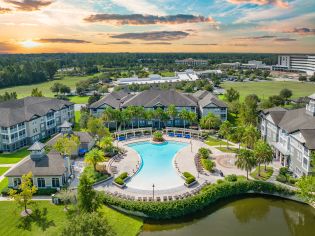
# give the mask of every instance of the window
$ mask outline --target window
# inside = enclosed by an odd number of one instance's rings
[[[45,179],[43,178],[37,178],[37,184],[39,188],[44,188],[45,186]]]
[[[13,179],[14,187],[18,187],[21,183],[21,179],[19,178],[15,178]]]
[[[56,188],[59,187],[60,187],[60,185],[59,178],[52,178],[52,187]]]

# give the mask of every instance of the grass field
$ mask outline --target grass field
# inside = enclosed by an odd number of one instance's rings
[[[17,86],[9,88],[0,89],[0,95],[4,94],[6,92],[17,92],[18,98],[22,98],[31,95],[31,92],[33,88],[37,88],[41,91],[42,91],[43,95],[47,97],[53,97],[54,95],[51,91],[50,89],[54,83],[58,82],[64,84],[68,86],[72,89],[75,89],[75,84],[78,82],[86,80],[96,75],[92,75],[90,76],[67,76],[60,80],[56,80],[47,82],[29,85]]]
[[[29,150],[28,152],[27,148],[23,148],[15,152],[6,154],[0,154],[0,164],[13,164],[18,162],[22,159],[28,155],[29,155]]]
[[[238,148],[230,148],[232,147],[227,148],[226,146],[222,147],[224,146],[220,147],[217,147],[217,149],[223,152],[228,153],[237,153],[238,152]]]
[[[311,83],[289,82],[285,82],[270,81],[266,82],[226,82],[222,84],[223,89],[228,89],[232,87],[240,92],[240,99],[243,100],[246,96],[250,94],[254,94],[258,95],[262,99],[266,99],[272,95],[278,95],[280,91],[284,88],[288,88],[288,89],[292,90],[293,94],[292,98],[297,98],[303,96],[307,96],[313,94],[315,91],[315,83]]]
[[[267,166],[267,170],[266,172],[264,166],[261,166],[260,171],[260,176],[258,176],[258,167],[256,167],[256,169],[249,175],[255,179],[259,180],[263,180],[265,181],[269,179],[273,173],[273,168]]]
[[[227,143],[223,141],[222,140],[211,137],[208,137],[206,141],[204,142],[210,146],[215,146],[224,145]]]
[[[3,181],[0,181],[0,192],[5,188],[9,187],[8,186],[8,178],[6,177],[1,180]],[[0,214],[1,216],[1,212]]]
[[[89,96],[69,96],[68,99],[69,97],[69,101],[77,104],[87,104],[88,102]]]
[[[23,221],[19,216],[21,209],[17,207],[16,202],[10,202],[4,201],[0,203],[0,235],[13,235],[26,236],[30,235],[35,236],[43,235],[47,236],[52,235],[60,235],[60,232],[67,223],[67,216],[63,209],[63,206],[57,206],[48,201],[37,201],[29,207],[33,210],[32,217],[23,218]],[[128,235],[135,236],[140,232],[143,223],[141,219],[130,217],[104,206],[100,211],[103,212],[105,217],[115,233],[120,236]],[[38,209],[36,213],[35,215],[35,209]]]
[[[10,167],[0,167],[0,176],[4,174],[9,168]]]

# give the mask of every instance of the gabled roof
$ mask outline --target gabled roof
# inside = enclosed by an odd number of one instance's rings
[[[73,105],[74,104],[68,101],[51,98],[41,97],[27,97],[22,99],[14,100],[7,101],[0,103],[0,126],[5,127],[9,127],[16,124],[34,119],[36,117],[44,116],[50,111],[57,111],[67,106]]]
[[[315,93],[313,94],[307,97],[311,98],[309,99],[314,99],[315,101]]]
[[[106,95],[104,97],[97,101],[93,103],[88,107],[93,108],[98,108],[104,105],[107,105],[111,107],[116,109],[120,108],[120,104],[121,104],[124,98],[128,96],[128,93],[127,93],[123,91],[118,91],[120,92],[113,92]]]
[[[172,104],[178,107],[196,107],[197,103],[192,99],[184,94],[181,93],[174,90],[160,90],[150,89],[152,90],[147,90],[137,94],[137,95],[131,97],[125,101],[122,105],[122,107],[135,106],[152,107],[158,105],[156,104],[160,104],[164,106],[168,106]]]
[[[46,145],[38,141],[36,141],[32,146],[28,148],[28,151],[41,151],[45,146]]]
[[[313,150],[315,149],[315,129],[306,130],[302,129],[304,130],[300,130],[301,133],[305,140],[305,145],[308,149]]]
[[[32,172],[33,176],[60,176],[64,174],[66,170],[64,163],[64,160],[59,153],[52,151],[43,157],[35,161],[30,158],[30,156],[26,157],[23,161],[16,166],[10,170],[9,170],[5,176],[10,177],[21,176],[26,174],[30,172]]]
[[[93,141],[93,137],[88,132],[74,131],[73,134],[74,135],[78,137],[80,141],[80,143],[89,143]],[[56,135],[48,141],[47,141],[46,145],[51,146],[53,146],[57,141],[59,139],[64,136],[62,135],[64,134],[60,133]]]
[[[199,101],[198,103],[200,107],[204,107],[212,103],[219,107],[226,108],[227,106],[227,104],[220,100],[214,95],[211,93],[207,91],[200,90],[192,95],[199,99]]]
[[[315,129],[315,117],[306,113],[306,109],[304,108],[299,108],[301,109],[290,110],[286,111],[283,117],[279,123],[279,127],[285,130],[289,133],[304,129]]]

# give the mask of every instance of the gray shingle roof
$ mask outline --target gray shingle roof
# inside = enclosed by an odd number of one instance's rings
[[[87,132],[80,132],[74,131],[73,133],[74,135],[79,137],[80,143],[89,143],[93,141],[93,137]],[[57,141],[57,140],[61,138],[63,134],[59,133],[60,134],[55,135],[53,138],[46,142],[46,145],[49,146],[53,146]]]
[[[4,127],[8,127],[22,122],[28,121],[35,117],[45,116],[49,111],[53,110],[56,111],[61,109],[67,106],[74,105],[71,102],[52,98],[40,97],[27,97],[25,98],[16,100],[12,100],[0,103],[0,126]]]
[[[104,97],[97,101],[93,103],[88,107],[93,108],[98,108],[104,105],[105,104],[111,107],[116,109],[120,108],[120,105],[122,101],[123,101],[126,96],[127,98],[129,94],[123,91],[119,91],[121,92],[113,92],[104,96]]]
[[[315,129],[311,129],[313,130],[300,130],[300,131],[302,134],[305,140],[305,145],[308,149],[313,150],[315,149]]]
[[[65,166],[64,165],[64,160],[59,153],[55,152],[52,151],[45,156],[40,159],[35,161],[30,158],[30,156],[26,157],[23,161],[12,169],[8,171],[6,175],[4,176],[10,177],[21,176],[30,172],[32,172],[33,176],[61,176],[66,170]]]
[[[217,98],[216,96],[209,92],[208,91],[204,91],[200,97],[201,100],[198,102],[200,107],[204,107],[212,103],[219,107],[226,108],[227,106],[227,104]]]
[[[148,90],[141,92],[125,101],[122,105],[122,107],[135,106],[152,107],[156,105],[160,104],[164,106],[168,106],[172,104],[179,107],[184,107],[189,106],[196,107],[197,103],[192,99],[184,94],[181,93],[174,90],[157,90],[151,89],[153,90]]]
[[[306,113],[306,109],[304,108],[300,108],[302,109],[288,110],[283,116],[283,117],[279,123],[279,127],[280,127],[290,133],[300,130],[305,129],[315,129],[315,117]]]
[[[45,146],[46,145],[38,141],[36,141],[32,146],[28,148],[28,151],[38,151],[42,150]]]

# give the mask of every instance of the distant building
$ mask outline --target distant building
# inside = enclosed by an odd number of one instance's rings
[[[186,59],[180,60],[175,60],[175,63],[179,65],[184,65],[195,66],[204,65],[208,65],[208,61],[206,60],[198,60],[190,58]]]
[[[11,152],[27,145],[31,145],[37,141],[51,136],[59,131],[59,126],[65,121],[70,121],[74,120],[74,104],[67,101],[57,99],[42,97],[27,97],[22,99],[8,101],[0,103],[0,150],[6,152]]]
[[[212,113],[216,115],[224,122],[227,118],[227,105],[211,93],[207,91],[200,90],[193,94],[187,94],[175,91],[176,90],[157,90],[153,89],[140,92],[135,94],[131,94],[123,92],[113,92],[102,98],[89,106],[90,113],[95,116],[99,116],[109,107],[122,110],[132,106],[140,106],[148,110],[155,110],[158,108],[165,110],[171,105],[175,105],[178,112],[182,111],[184,109],[191,112],[195,112],[200,117],[205,116],[209,113]],[[142,120],[139,123],[142,127],[154,125],[156,128],[159,122],[156,118],[155,122]],[[175,121],[175,126],[183,126],[183,121],[179,117]],[[169,121],[167,125],[171,126],[173,121]],[[135,126],[139,125],[138,124],[135,120]]]
[[[278,58],[278,64],[273,66],[272,65],[272,70],[279,71],[303,72],[309,75],[314,75],[315,71],[315,55],[279,55]]]
[[[49,188],[60,188],[68,183],[68,180],[73,173],[70,158],[66,157],[62,157],[58,152],[52,151],[47,154],[45,150],[45,145],[39,142],[35,142],[28,150],[31,151],[31,154],[18,164],[6,173],[5,176],[8,177],[8,186],[12,188],[18,188],[22,181],[22,176],[31,172],[33,176],[32,177],[32,181],[35,186],[40,189]]]
[[[309,96],[310,100],[305,109],[304,108],[289,110],[277,107],[269,109],[263,110],[261,114],[261,136],[273,147],[276,159],[280,161],[281,165],[288,167],[295,175],[299,177],[304,175],[308,175],[312,173],[311,160],[312,151],[315,151],[315,94]]]
[[[219,65],[223,68],[238,69],[254,69],[271,70],[272,68],[272,67],[267,65],[261,61],[251,60],[252,61],[248,61],[248,63],[242,63],[238,62],[230,63],[222,63]]]
[[[115,83],[118,85],[129,85],[136,84],[140,85],[151,84],[172,83],[173,83],[185,81],[195,81],[199,79],[198,75],[194,71],[190,70],[186,70],[185,72],[176,72],[174,77],[163,77],[159,75],[153,74],[151,75],[147,78],[140,78],[136,77],[132,78],[124,78],[118,79]]]

